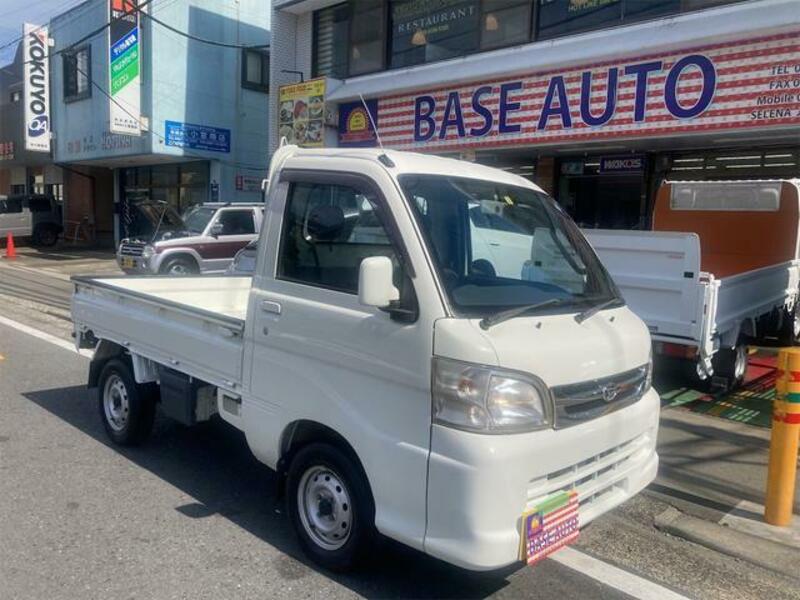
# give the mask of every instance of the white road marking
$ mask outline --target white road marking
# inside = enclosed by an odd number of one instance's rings
[[[688,598],[665,587],[583,553],[571,547],[565,547],[551,555],[549,559],[559,563],[602,583],[640,600],[688,600]]]
[[[68,341],[34,328],[5,317],[0,316],[0,323],[23,333],[27,334],[55,345],[72,352],[76,352],[75,346]],[[93,357],[93,352],[86,349],[76,351],[82,356],[89,358]]]

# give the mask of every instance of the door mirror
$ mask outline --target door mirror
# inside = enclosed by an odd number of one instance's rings
[[[391,260],[384,256],[374,256],[363,259],[360,264],[358,289],[359,301],[362,305],[383,308],[389,307],[392,302],[399,300],[399,290],[393,285],[393,268]]]
[[[224,229],[224,225],[220,222],[216,222],[211,226],[210,233],[211,236],[216,238],[222,234]]]

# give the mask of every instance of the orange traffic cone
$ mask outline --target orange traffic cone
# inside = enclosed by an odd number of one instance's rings
[[[9,232],[7,236],[6,253],[4,258],[9,259],[16,259],[17,257],[13,238],[13,234]]]

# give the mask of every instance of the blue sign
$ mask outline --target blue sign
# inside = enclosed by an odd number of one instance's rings
[[[165,144],[171,146],[218,152],[229,153],[231,133],[229,129],[225,129],[207,126],[172,121],[166,120],[165,125]]]
[[[601,157],[599,171],[601,173],[630,173],[643,172],[645,165],[645,156],[638,154],[636,155],[625,155]]]

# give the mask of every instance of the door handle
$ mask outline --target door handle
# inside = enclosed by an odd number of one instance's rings
[[[282,311],[281,304],[277,302],[266,300],[262,300],[261,304],[261,308],[263,312],[265,312],[280,315]]]

